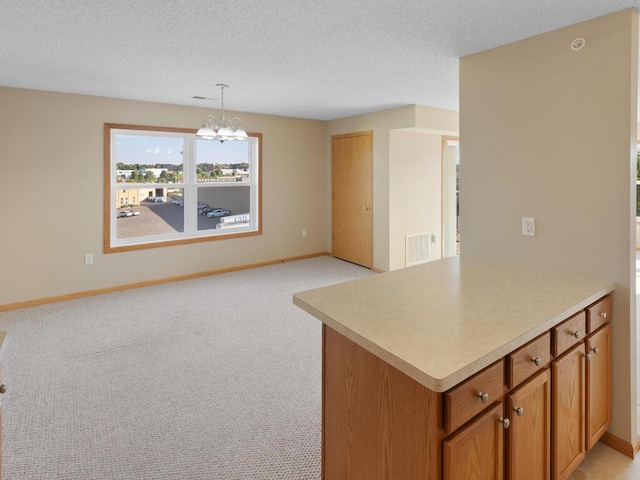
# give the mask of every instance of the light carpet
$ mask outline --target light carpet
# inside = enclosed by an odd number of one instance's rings
[[[3,397],[3,480],[172,479],[266,479],[309,480],[320,479],[321,373],[321,323],[292,304],[292,293],[373,274],[369,270],[327,256],[312,259],[0,313],[0,329],[9,331],[1,354],[8,391]]]

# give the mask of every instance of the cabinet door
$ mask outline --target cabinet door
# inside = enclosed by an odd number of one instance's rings
[[[550,373],[548,369],[527,382],[507,397],[507,415],[511,420],[507,435],[507,480],[550,480],[550,465],[551,419],[550,402],[551,396]]]
[[[504,435],[505,429],[500,420],[503,416],[503,403],[499,403],[489,409],[477,419],[461,429],[443,442],[443,480],[502,480],[504,473]]]
[[[608,324],[589,337],[586,343],[588,358],[586,366],[587,377],[586,416],[586,434],[587,450],[591,449],[609,427],[611,423],[611,325]]]
[[[583,342],[559,358],[552,363],[552,442],[554,446],[554,455],[552,459],[552,480],[566,480],[585,456],[585,347]]]

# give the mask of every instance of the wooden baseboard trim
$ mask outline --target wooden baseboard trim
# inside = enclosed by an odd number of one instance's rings
[[[614,435],[606,431],[600,439],[601,442],[606,445],[628,457],[633,459],[640,446],[640,439],[636,439],[633,444],[625,441]]]
[[[324,256],[331,256],[326,252],[319,252],[310,254],[267,261],[231,267],[208,271],[194,273],[141,282],[97,289],[56,296],[37,299],[22,302],[0,305],[0,312],[64,301],[102,294],[162,284],[220,274],[272,265],[282,263]]]

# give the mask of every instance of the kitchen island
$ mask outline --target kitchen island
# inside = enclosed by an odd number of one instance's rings
[[[351,479],[406,479],[511,478],[567,478],[583,457],[593,438],[601,436],[610,423],[610,332],[612,283],[590,279],[582,275],[468,255],[464,255],[295,294],[294,303],[323,322],[323,479],[328,480]],[[528,407],[513,406],[518,417],[535,419],[536,423],[515,422],[509,405],[522,400]],[[589,405],[597,409],[592,422],[588,417]],[[532,438],[524,444],[515,437]],[[588,423],[598,426],[594,433]]]

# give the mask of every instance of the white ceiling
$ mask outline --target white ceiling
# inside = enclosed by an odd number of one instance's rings
[[[458,58],[629,7],[640,9],[640,0],[432,0],[138,0],[1,0],[0,5],[0,85],[195,106],[218,107],[220,102],[192,100],[192,96],[220,97],[215,83],[231,84],[225,92],[225,106],[231,110],[328,120],[412,103],[458,110]]]

